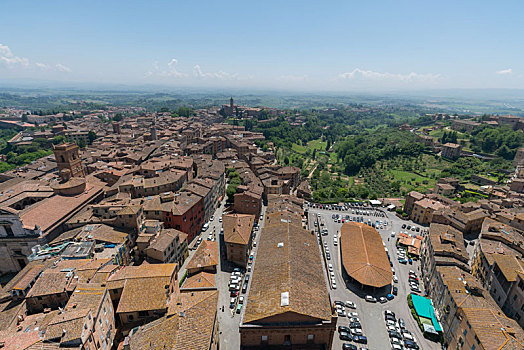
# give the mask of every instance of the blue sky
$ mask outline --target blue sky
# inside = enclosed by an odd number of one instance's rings
[[[467,0],[413,1],[391,0],[347,1],[156,1],[110,0],[102,1],[41,1],[1,0],[0,5],[0,80],[49,80],[67,82],[111,83],[135,85],[152,84],[175,86],[268,88],[300,90],[352,91],[365,90],[410,90],[444,88],[524,88],[524,1],[471,1]]]

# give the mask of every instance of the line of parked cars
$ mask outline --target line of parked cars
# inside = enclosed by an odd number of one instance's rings
[[[394,312],[389,310],[385,310],[384,315],[386,326],[390,340],[392,350],[421,349],[417,343],[416,339],[411,332],[409,332],[406,328],[404,320],[402,318],[396,319]]]
[[[240,293],[244,294],[247,292],[247,288],[250,277],[250,274],[245,274],[244,278],[240,268],[235,268],[231,274],[230,279],[228,285],[230,293],[230,308],[235,310],[238,315],[240,313],[244,302],[244,296],[240,296]],[[237,297],[238,299],[238,305],[237,302]]]
[[[349,202],[342,205],[332,204],[320,204],[308,202],[305,205],[305,207],[316,208],[326,210],[343,211],[347,211],[351,210],[353,214],[357,213],[357,215],[366,215],[380,217],[385,217],[385,214],[376,208],[370,207],[368,203],[362,202]]]
[[[349,317],[349,322],[348,326],[339,326],[338,329],[339,334],[339,338],[344,341],[350,341],[361,344],[367,344],[367,337],[364,335],[358,314],[356,311],[348,311],[351,310],[356,310],[356,306],[354,302],[350,301],[343,302],[336,300],[335,303],[335,307],[338,317]],[[347,350],[359,350],[359,349],[356,345],[349,343],[343,343],[342,349]],[[361,347],[360,350],[368,350],[366,347]],[[348,310],[346,313],[346,306]]]
[[[410,270],[409,273],[408,282],[410,286],[411,291],[414,293],[421,293],[421,290],[419,286],[419,279],[416,273],[412,270]]]

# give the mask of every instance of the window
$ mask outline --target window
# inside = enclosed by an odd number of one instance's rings
[[[147,317],[148,315],[147,311],[139,311],[139,317]]]
[[[307,342],[309,343],[313,343],[314,341],[314,334],[308,334],[307,337]]]
[[[284,345],[291,345],[291,340],[290,335],[285,335],[284,341]]]
[[[129,315],[128,318],[129,321],[133,321],[134,319],[133,315]]]
[[[262,337],[261,335],[261,340],[262,344],[267,344],[268,342],[268,337],[267,335],[263,335]]]
[[[465,331],[464,329],[463,335],[466,336],[468,332],[467,328]]]
[[[515,301],[517,299],[517,295],[515,294],[513,297],[513,301]]]
[[[14,234],[10,225],[5,225],[3,226],[6,232],[7,236],[14,236]]]

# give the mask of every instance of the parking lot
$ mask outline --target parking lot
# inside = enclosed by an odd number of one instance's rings
[[[398,328],[398,321],[401,317],[405,324],[405,329],[409,331],[416,340],[420,349],[440,349],[440,345],[427,340],[423,336],[407,305],[407,296],[411,291],[408,281],[411,269],[420,278],[419,261],[408,262],[401,264],[397,258],[396,237],[399,232],[406,232],[408,224],[413,227],[413,223],[399,218],[394,214],[383,209],[359,208],[357,213],[357,209],[351,207],[347,210],[342,211],[308,207],[309,215],[308,222],[311,229],[315,229],[315,223],[320,213],[320,218],[324,226],[318,225],[319,233],[323,229],[327,230],[326,235],[320,235],[321,240],[320,244],[329,250],[331,260],[326,260],[326,273],[332,301],[350,301],[354,303],[355,309],[351,309],[346,306],[338,308],[345,311],[346,315],[339,317],[337,326],[349,327],[351,321],[347,314],[351,312],[357,313],[359,324],[353,324],[355,330],[353,334],[359,334],[361,329],[363,334],[367,339],[367,344],[359,344],[352,340],[348,341],[339,339],[339,332],[335,335],[333,349],[342,349],[342,344],[347,343],[356,345],[358,349],[362,348],[375,349],[393,349],[389,336],[384,313],[389,310],[395,313],[396,321],[391,330],[402,334],[402,329]],[[343,221],[332,217],[337,214],[345,218],[347,214],[355,221],[374,224],[383,239],[384,245],[388,249],[398,283],[392,283],[399,290],[395,298],[384,303],[364,301],[367,294],[377,298],[386,296],[386,294],[374,294],[373,290],[363,290],[343,279],[343,274],[338,244],[339,238],[335,242],[334,237],[338,237]],[[331,282],[331,277],[328,264],[332,265],[336,289]],[[424,227],[420,227],[418,235],[423,233]],[[391,232],[395,232],[395,237],[391,237]],[[409,230],[410,235],[417,232]],[[423,290],[418,294],[423,295]],[[375,225],[378,219],[379,224]],[[407,226],[403,229],[403,224]],[[422,283],[419,288],[423,288]]]

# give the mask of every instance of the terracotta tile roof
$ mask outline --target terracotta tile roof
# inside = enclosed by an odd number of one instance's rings
[[[87,239],[92,240],[117,244],[126,242],[128,237],[129,233],[120,231],[110,226],[103,224],[90,224],[82,227],[79,231],[77,238]]]
[[[497,312],[492,309],[483,309],[465,308],[462,311],[471,325],[471,330],[475,332],[483,349],[496,350],[520,350],[524,349],[524,332],[515,321],[504,316],[501,310]]]
[[[181,290],[186,290],[211,289],[216,288],[215,274],[206,272],[204,271],[187,278],[182,287]]]
[[[126,280],[124,286],[120,300],[118,304],[117,313],[137,312],[142,311],[167,309],[167,303],[169,295],[170,277],[147,277],[145,278],[134,278]]]
[[[28,298],[47,295],[63,293],[65,292],[70,280],[72,276],[68,277],[68,272],[64,272],[48,269],[42,273],[33,286],[27,296]]]
[[[299,222],[287,222],[290,217],[287,213],[283,212],[268,215],[259,241],[257,257],[255,262],[251,285],[241,323],[251,323],[264,322],[264,319],[274,318],[286,313],[296,313],[308,318],[313,322],[317,322],[330,320],[332,313],[331,306],[316,236],[301,227]]]
[[[65,311],[55,316],[47,327],[44,340],[55,340],[59,339],[60,343],[68,342],[77,339],[81,338],[84,327],[83,327],[87,320],[87,317],[91,310],[84,308],[78,308]]]
[[[432,223],[430,224],[429,233],[430,239],[435,255],[440,255],[453,254],[459,257],[466,262],[469,260],[469,256],[464,245],[463,234],[459,231],[448,225]]]
[[[241,214],[227,214],[223,216],[224,241],[227,243],[232,243],[246,245],[248,245],[251,234],[255,218],[255,215]]]
[[[187,238],[187,234],[177,230],[173,229],[163,229],[154,239],[150,244],[147,249],[153,249],[162,252],[166,250],[176,239],[176,237],[179,237],[179,245]]]
[[[191,259],[187,264],[186,269],[197,269],[214,266],[218,265],[218,258],[219,260],[218,251],[218,241],[210,241],[204,240],[199,246]]]
[[[177,268],[177,264],[174,263],[170,264],[152,264],[144,263],[138,266],[126,266],[121,269],[111,276],[108,281],[107,288],[110,289],[110,284],[114,282],[121,281],[128,279],[140,278],[153,277],[170,277],[176,272]]]
[[[43,200],[33,205],[22,211],[20,217],[25,227],[34,228],[37,224],[43,232],[45,232],[80,206],[90,201],[95,196],[102,191],[102,187],[87,184],[86,189],[83,193],[75,196],[63,196],[57,195]]]
[[[103,301],[106,289],[104,285],[95,283],[79,283],[75,289],[68,302],[64,310],[71,310],[77,308],[81,309],[82,308],[89,309],[95,315],[99,307]]]
[[[492,257],[497,265],[500,269],[505,278],[509,282],[515,282],[517,279],[517,272],[524,272],[523,265],[522,267],[523,262],[518,258],[516,256],[503,254],[492,254]]]
[[[34,265],[22,276],[12,288],[14,290],[25,290],[32,281],[44,270],[44,266],[42,265]]]
[[[351,222],[342,224],[340,241],[343,266],[347,273],[353,278],[364,285],[380,288],[392,283],[393,274],[384,248],[382,239],[379,233],[373,227],[360,223]]]
[[[129,344],[131,350],[151,349],[194,350],[209,350],[213,334],[213,330],[216,325],[216,317],[218,297],[218,290],[187,293],[182,293],[178,298],[172,313],[167,316],[143,326],[135,333],[130,337]]]

